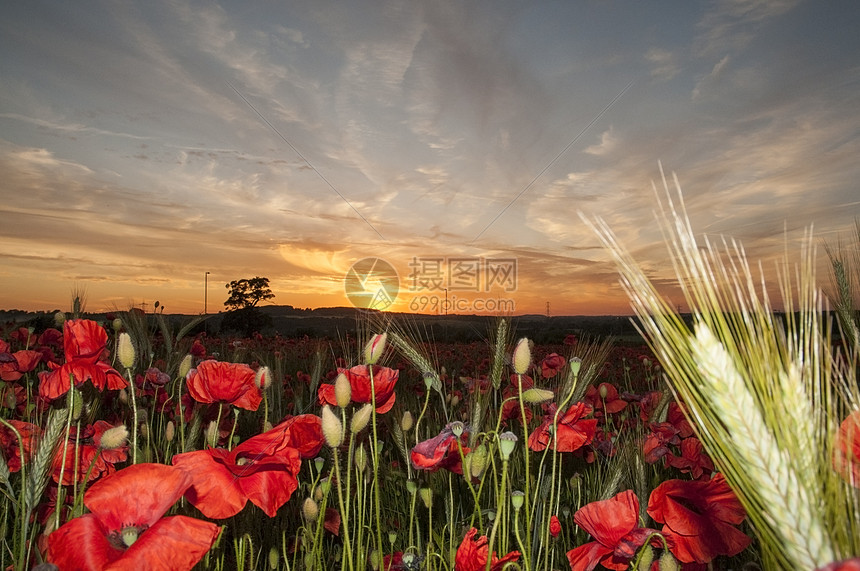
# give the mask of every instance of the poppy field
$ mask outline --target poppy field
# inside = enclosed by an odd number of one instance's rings
[[[860,313],[850,293],[860,286],[860,257],[854,267],[834,249],[829,252],[837,288],[831,312],[815,277],[814,248],[808,247],[780,272],[781,311],[774,311],[769,290],[735,243],[700,243],[671,199],[662,210],[678,283],[692,312],[688,320],[678,315],[605,224],[588,220],[617,265],[645,343],[631,347],[606,338],[570,334],[551,345],[535,345],[500,317],[480,342],[451,344],[428,339],[418,327],[370,313],[339,339],[210,336],[198,327],[203,317],[178,323],[136,310],[95,318],[76,309],[40,330],[10,324],[0,332],[0,434],[3,543],[0,564],[5,569],[426,570],[463,571],[805,569],[825,571],[860,570],[860,391],[858,385]]]
[[[335,569],[587,569],[736,567],[757,557],[742,507],[711,461],[679,404],[661,381],[660,366],[647,347],[615,347],[610,339],[566,338],[556,346],[536,346],[516,337],[503,319],[481,344],[424,343],[407,332],[395,330],[334,341],[280,338],[224,339],[173,331],[162,317],[130,310],[100,321],[59,313],[56,326],[40,331],[22,328],[7,331],[2,342],[3,416],[0,441],[7,468],[4,474],[3,568],[25,569],[47,560],[62,569]]]

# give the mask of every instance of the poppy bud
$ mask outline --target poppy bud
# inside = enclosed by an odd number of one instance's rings
[[[215,448],[217,444],[219,437],[219,430],[218,425],[216,421],[211,421],[207,427],[206,432],[206,442],[210,447]]]
[[[338,373],[335,383],[335,397],[337,405],[341,408],[345,408],[349,403],[351,399],[351,386],[347,376],[343,373]]]
[[[530,388],[523,392],[522,395],[523,400],[528,403],[535,404],[544,403],[553,400],[555,394],[551,390],[535,388]]]
[[[531,346],[528,338],[521,338],[517,344],[513,356],[513,365],[514,371],[518,374],[525,374],[527,371],[531,363]]]
[[[373,410],[372,404],[366,403],[363,407],[353,414],[351,425],[351,429],[354,435],[361,432],[367,425],[371,417]]]
[[[322,431],[327,444],[333,448],[339,447],[343,440],[343,429],[341,421],[332,410],[330,406],[326,405],[322,411]]]
[[[662,571],[679,571],[681,567],[678,562],[669,550],[664,550],[659,560],[659,569]]]
[[[487,467],[488,453],[487,447],[483,444],[482,444],[473,449],[466,458],[469,468],[470,475],[474,478],[479,478],[486,468]]]
[[[54,315],[54,322],[57,327],[62,328],[66,320],[66,316],[64,312],[57,311]]]
[[[606,383],[601,383],[598,388],[598,393],[601,399],[606,399],[607,396],[609,391],[607,386]]]
[[[117,449],[125,445],[129,435],[128,430],[125,425],[120,425],[107,430],[101,435],[99,447],[103,450],[112,450]]]
[[[556,515],[552,515],[550,519],[550,524],[549,528],[550,534],[553,538],[557,538],[561,531],[561,525],[559,519]]]
[[[366,365],[372,365],[376,363],[384,351],[386,346],[387,337],[387,333],[380,334],[375,334],[365,347],[364,354]]]
[[[115,332],[119,332],[122,328],[122,321],[120,318],[116,318],[112,320],[112,325],[111,323],[112,328]]]
[[[167,423],[165,430],[165,441],[170,442],[175,438],[175,425],[172,420]]]
[[[367,465],[367,456],[363,445],[360,445],[356,450],[354,460],[356,467],[360,473],[364,471]]]
[[[187,354],[180,363],[178,373],[180,378],[186,378],[188,374],[192,367],[192,362],[193,358],[191,354]]]
[[[316,502],[311,498],[309,497],[304,500],[302,507],[302,513],[305,520],[310,522],[316,520],[319,514],[319,508]]]
[[[279,568],[280,556],[277,548],[273,546],[270,550],[268,558],[269,566],[271,570],[275,570]]]
[[[427,487],[419,489],[419,495],[426,508],[430,509],[432,505],[433,496],[433,492],[431,488]]]
[[[131,338],[128,333],[120,333],[118,341],[118,356],[121,364],[127,369],[129,369],[133,367],[135,359],[135,350],[133,346]]]
[[[374,549],[371,552],[369,556],[369,562],[373,571],[377,571],[380,567],[380,556],[379,551]]]
[[[414,420],[411,412],[407,410],[403,415],[400,423],[401,429],[404,433],[410,431],[414,424]]]
[[[258,389],[264,390],[271,386],[271,372],[268,366],[264,366],[259,368],[256,372],[254,382]]]

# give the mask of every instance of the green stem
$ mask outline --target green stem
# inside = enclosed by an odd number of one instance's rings
[[[508,460],[506,459],[502,461],[502,473],[501,484],[498,496],[496,516],[491,531],[488,541],[487,559],[485,571],[490,571],[494,543],[498,528],[503,517],[505,504],[507,501],[507,496],[506,492],[507,482]]]
[[[333,448],[334,471],[335,479],[337,483],[337,491],[339,508],[342,515],[343,537],[343,542],[345,557],[342,561],[341,569],[344,569],[344,562],[351,571],[353,569],[352,550],[349,533],[348,517],[348,513],[345,508],[344,497],[344,493],[341,484],[339,464],[339,459],[338,448]]]
[[[373,375],[373,365],[368,365],[369,376],[371,388],[372,419],[372,429],[373,437],[372,441],[373,471],[373,485],[377,548],[381,556],[384,550],[384,545],[382,541],[381,511],[380,494],[378,475],[380,461],[377,430],[377,420],[375,383]]]
[[[530,471],[530,458],[528,452],[528,428],[527,421],[522,393],[522,375],[517,373],[518,385],[518,398],[521,415],[522,426],[524,438],[523,454],[525,471],[524,500],[524,505],[527,506],[526,519],[526,528],[532,530],[532,518],[529,506],[531,506],[530,497],[531,484]],[[526,534],[526,549],[523,554],[524,559],[528,560],[531,556],[531,534]]]
[[[126,373],[129,383],[129,389],[131,397],[131,402],[133,415],[132,438],[132,464],[137,464],[137,445],[138,423],[138,412],[136,404],[135,386],[130,369],[126,369]]]

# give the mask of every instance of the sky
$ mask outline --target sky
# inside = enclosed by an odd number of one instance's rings
[[[762,262],[769,281],[775,258],[796,249],[810,225],[817,244],[849,241],[860,207],[860,12],[852,1],[736,0],[697,2],[532,1],[226,2],[34,1],[0,3],[0,309],[69,310],[74,293],[83,293],[89,311],[162,306],[168,314],[223,311],[229,281],[258,276],[269,277],[275,303],[303,308],[350,306],[355,284],[376,292],[383,282],[389,310],[438,313],[447,294],[450,313],[632,314],[610,258],[580,216],[604,219],[674,303],[678,295],[655,213],[660,167],[677,174],[694,229],[703,236],[741,240],[750,259]],[[350,274],[357,263],[371,272]]]

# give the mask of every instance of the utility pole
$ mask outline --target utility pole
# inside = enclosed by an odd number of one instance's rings
[[[208,271],[206,271],[204,277],[204,315],[208,315],[208,275],[211,273]]]

